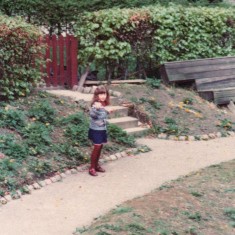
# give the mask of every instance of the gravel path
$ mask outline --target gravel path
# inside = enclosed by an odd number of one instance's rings
[[[27,195],[4,206],[0,207],[0,235],[71,235],[75,228],[89,225],[93,219],[107,212],[119,204],[125,201],[145,194],[155,189],[167,181],[172,180],[207,166],[234,159],[235,153],[234,137],[229,137],[209,141],[191,142],[181,142],[153,139],[140,139],[139,142],[147,145],[152,148],[152,152],[141,154],[135,157],[127,157],[106,164],[107,173],[101,174],[97,177],[91,177],[85,172],[70,176],[65,179],[61,182],[50,185],[32,193],[32,195]]]

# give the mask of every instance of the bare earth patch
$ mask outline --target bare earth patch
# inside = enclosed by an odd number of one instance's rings
[[[125,235],[137,234],[142,235],[150,234],[161,235],[230,235],[235,234],[235,160],[218,165],[214,165],[161,186],[160,188],[142,197],[126,202],[99,219],[88,229],[78,229],[76,234],[93,235],[112,235],[116,234]]]

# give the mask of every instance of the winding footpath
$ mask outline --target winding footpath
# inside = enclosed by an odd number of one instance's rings
[[[133,157],[127,157],[114,161],[109,162],[104,165],[107,171],[105,174],[101,174],[97,177],[91,177],[85,172],[81,172],[67,177],[61,182],[54,183],[23,197],[20,199],[12,201],[6,205],[0,207],[0,235],[71,235],[75,228],[89,225],[93,219],[98,217],[123,202],[148,193],[166,182],[208,166],[231,160],[235,158],[235,137],[229,137],[227,138],[220,138],[208,141],[176,141],[153,139],[139,139],[139,143],[148,145],[153,151]]]

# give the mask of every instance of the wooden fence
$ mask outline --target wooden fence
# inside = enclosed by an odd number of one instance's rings
[[[46,61],[46,66],[45,71],[42,71],[47,74],[44,78],[47,87],[63,87],[72,88],[73,86],[78,84],[78,64],[77,60],[78,50],[78,44],[77,40],[74,36],[70,35],[62,36],[57,36],[55,35],[51,36],[51,38],[48,34],[45,38],[45,42],[47,46],[45,57],[47,62]]]

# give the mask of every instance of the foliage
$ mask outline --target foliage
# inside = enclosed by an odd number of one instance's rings
[[[78,57],[80,64],[87,65],[92,63],[98,67],[103,66],[106,70],[106,78],[109,79],[114,76],[123,78],[130,74],[130,66],[143,77],[147,77],[149,73],[157,74],[156,71],[159,65],[167,61],[184,60],[225,56],[231,55],[235,55],[235,24],[234,9],[199,7],[189,7],[187,8],[175,5],[171,5],[167,7],[156,5],[157,6],[135,9],[113,9],[91,13],[84,13],[77,21],[75,28],[75,33],[79,38],[79,44],[80,52]]]
[[[25,121],[26,117],[23,111],[10,109],[8,110],[6,106],[5,109],[1,109],[0,107],[0,127],[6,127],[11,129],[15,129],[19,131],[25,126]]]
[[[33,118],[38,121],[45,123],[53,123],[55,119],[56,115],[56,111],[52,108],[48,101],[42,100],[40,101],[35,101],[32,105],[28,112],[29,117]]]
[[[156,79],[148,78],[146,80],[146,85],[147,85],[152,88],[155,89],[156,89],[160,88],[161,84],[161,80],[160,79]]]
[[[25,96],[30,93],[30,91],[34,84],[41,79],[40,65],[42,65],[42,61],[39,56],[42,50],[41,36],[38,29],[30,25],[25,23],[22,19],[16,18],[15,19],[4,16],[0,14],[0,78],[0,95],[8,99],[13,99],[20,96]]]
[[[108,129],[109,137],[110,137],[112,141],[122,144],[126,145],[127,146],[134,147],[135,145],[135,138],[133,136],[129,135],[121,128],[117,126],[112,124],[108,124]]]
[[[164,0],[102,0],[92,0],[88,1],[80,0],[66,0],[68,1],[60,0],[47,1],[45,0],[0,0],[0,11],[9,16],[23,16],[27,21],[27,22],[35,24],[46,27],[51,34],[55,32],[60,33],[63,31],[72,30],[73,22],[78,18],[85,12],[92,12],[104,9],[115,8],[125,8],[142,7],[158,3],[165,5],[169,5],[170,1]],[[175,3],[185,5],[193,4],[200,5],[207,5],[211,2],[221,2],[218,0],[213,1],[203,0],[176,0]]]

